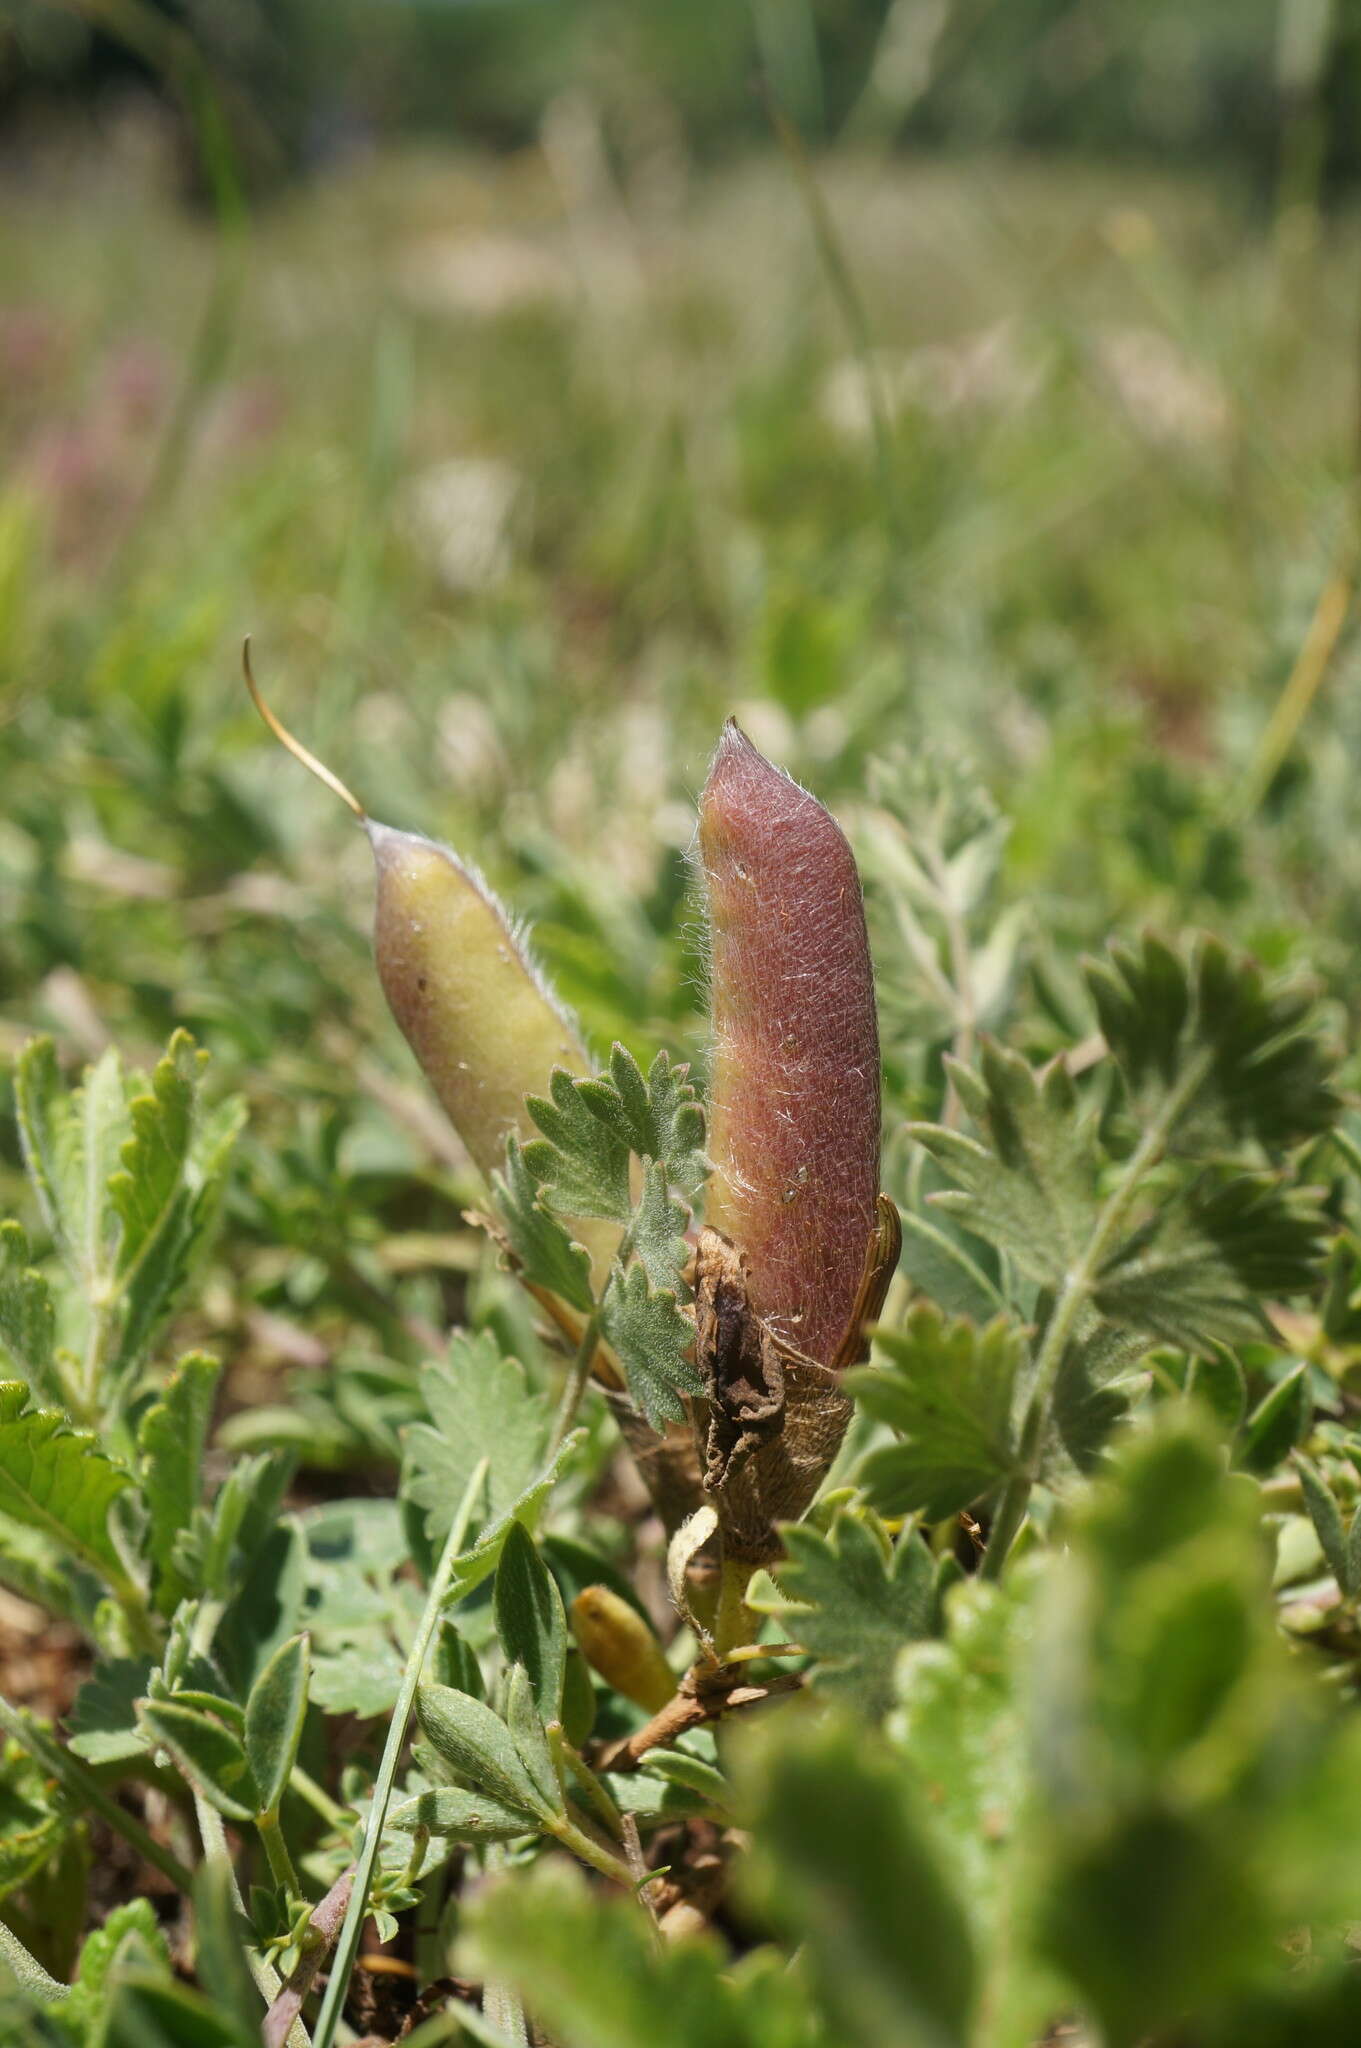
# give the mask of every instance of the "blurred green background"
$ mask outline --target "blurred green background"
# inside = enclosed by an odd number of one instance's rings
[[[215,1052],[217,1086],[245,1088],[255,1112],[202,1335],[244,1347],[266,1377],[353,1339],[400,1357],[445,1313],[478,1256],[458,1221],[472,1184],[382,1006],[367,953],[368,851],[346,813],[265,738],[239,682],[243,635],[278,711],[388,821],[438,834],[481,861],[596,1039],[704,1056],[686,851],[705,758],[726,713],[872,838],[869,769],[889,752],[972,761],[1010,825],[993,1022],[1037,1051],[1090,1028],[1074,961],[1113,931],[1204,924],[1322,978],[1339,1011],[1353,1011],[1361,905],[1361,649],[1354,626],[1361,307],[1361,19],[1339,0],[685,0],[288,0],[8,2],[0,28],[0,1050],[50,1028],[73,1063],[112,1040],[143,1061],[183,1022]],[[885,992],[892,1115],[932,1102],[937,1080],[918,1010]],[[382,1406],[367,1381],[353,1399],[361,1433]]]

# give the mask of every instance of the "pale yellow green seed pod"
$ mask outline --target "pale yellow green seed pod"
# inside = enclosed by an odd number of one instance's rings
[[[591,1066],[578,1032],[534,967],[520,935],[481,877],[452,850],[420,835],[375,822],[340,779],[283,727],[261,698],[251,673],[248,642],[243,660],[249,689],[266,724],[285,747],[347,804],[367,832],[377,868],[374,940],[379,977],[391,1009],[431,1086],[480,1173],[486,1178],[503,1163],[507,1134],[534,1135],[524,1101],[528,1094],[546,1094],[554,1067],[585,1074]],[[620,1234],[613,1224],[583,1222],[572,1233],[588,1248],[598,1282],[606,1275]]]
[[[599,1584],[582,1589],[571,1604],[571,1624],[582,1651],[591,1667],[620,1694],[653,1715],[673,1698],[678,1684],[653,1630],[634,1607],[607,1587]]]
[[[478,876],[448,848],[425,838],[366,820],[377,871],[374,940],[379,977],[393,1013],[429,1082],[479,1170],[485,1177],[501,1164],[508,1131],[529,1135],[532,1129],[524,1108],[525,1093],[544,1093],[555,1065],[583,1074],[589,1066],[577,1034],[531,966],[505,913]]]

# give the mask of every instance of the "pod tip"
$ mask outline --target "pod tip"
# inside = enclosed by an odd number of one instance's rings
[[[346,804],[360,822],[367,825],[368,821],[363,807],[353,793],[334,773],[289,732],[264,700],[254,676],[251,658],[251,638],[248,634],[243,640],[242,655],[243,674],[249,694],[265,725],[284,748]]]

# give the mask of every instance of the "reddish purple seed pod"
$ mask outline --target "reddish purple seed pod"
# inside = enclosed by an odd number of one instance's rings
[[[873,980],[860,881],[848,841],[825,807],[766,759],[730,719],[714,757],[699,807],[699,850],[708,902],[713,1050],[708,1148],[716,1170],[707,1197],[706,1220],[731,1238],[748,1259],[752,1305],[778,1335],[824,1365],[832,1362],[853,1315],[876,1214],[880,1129],[880,1062]]]

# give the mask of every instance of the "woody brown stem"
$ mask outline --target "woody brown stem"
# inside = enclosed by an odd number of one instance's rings
[[[781,1674],[760,1683],[743,1682],[740,1667],[724,1665],[714,1670],[697,1666],[683,1677],[675,1697],[639,1731],[613,1744],[599,1759],[599,1768],[622,1772],[636,1769],[650,1750],[667,1746],[692,1729],[720,1719],[730,1713],[760,1706],[773,1698],[799,1690],[804,1684],[803,1674]]]

